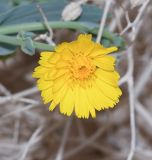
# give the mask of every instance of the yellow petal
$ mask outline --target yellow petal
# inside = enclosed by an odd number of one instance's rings
[[[56,53],[54,52],[41,52],[40,57],[39,64],[45,67],[50,68],[54,66],[55,65],[53,65],[49,63],[49,59]]]
[[[63,68],[59,70],[58,70],[56,74],[54,79],[60,78],[61,76],[65,76],[65,74],[69,74],[69,70],[64,68]]]
[[[66,61],[67,62],[72,59],[73,54],[72,53],[69,48],[64,50],[64,54],[62,53],[61,57],[63,61]],[[70,46],[70,45],[69,44],[69,46]]]
[[[78,37],[78,41],[84,42],[85,41],[91,41],[92,37],[92,35],[90,34],[80,34]]]
[[[122,93],[119,87],[114,87],[106,83],[105,82],[98,79],[96,79],[96,82],[101,91],[103,92],[105,96],[113,100],[117,103],[118,101],[118,99]]]
[[[51,52],[43,51],[45,52],[41,52],[40,55],[41,56],[40,59],[44,61],[46,61],[56,52]]]
[[[57,70],[53,68],[51,68],[53,69],[43,74],[44,75],[40,78],[45,80],[47,81],[50,81],[55,79],[56,78]]]
[[[88,109],[90,114],[91,112],[91,115],[94,119],[96,116],[94,105],[93,106],[91,102],[90,101],[90,100],[87,95],[87,87],[86,89],[82,88],[81,98],[84,100],[84,103],[87,109],[86,111],[87,115],[86,113],[85,118],[88,118],[89,116],[88,111]],[[92,96],[91,100],[93,98]]]
[[[55,64],[60,60],[61,56],[62,55],[55,53],[57,54],[53,54],[49,59],[48,62],[52,64]]]
[[[60,53],[61,52],[65,51],[63,50],[66,49],[69,44],[66,42],[64,42],[55,47],[55,51]]]
[[[52,101],[50,106],[49,107],[49,111],[55,110],[53,109],[58,105],[53,101]]]
[[[40,78],[41,77],[46,73],[50,71],[50,69],[45,67],[39,66],[37,67],[36,67],[32,75],[32,77],[36,78]]]
[[[72,55],[76,55],[80,53],[81,51],[81,50],[78,46],[78,41],[72,41],[74,42],[70,42],[69,45],[68,49],[69,49],[72,54]]]
[[[52,101],[53,98],[52,87],[49,88],[45,90],[42,90],[41,95],[43,99],[44,103],[45,104]]]
[[[103,70],[99,68],[99,69],[96,70],[95,74],[97,77],[98,78],[103,81],[109,84],[110,85],[114,86],[115,87],[119,86],[118,85],[118,81],[120,77],[118,73],[116,71],[110,72]]]
[[[69,87],[63,99],[60,104],[60,112],[64,114],[67,114],[69,117],[72,113],[74,108],[74,91],[70,88]]]
[[[95,96],[96,105],[99,105],[99,106],[96,106],[98,109],[99,107],[100,106],[100,110],[106,109],[110,107],[114,107],[114,106],[116,103],[114,100],[106,96],[103,92],[99,87],[98,84],[97,85],[95,81],[94,87],[92,89],[92,95],[96,95]]]
[[[56,64],[56,66],[58,69],[63,68],[65,68],[69,66],[69,65],[66,61],[62,60]]]
[[[108,71],[114,71],[114,66],[115,58],[111,56],[104,56],[102,57],[93,59],[94,66],[95,65],[98,67]]]
[[[89,107],[87,101],[85,97],[83,88],[81,87],[79,87],[79,92],[78,90],[79,94],[78,97],[79,95],[79,102],[80,100],[79,104],[80,106],[79,105],[80,110],[78,115],[83,118],[88,118],[89,116]]]
[[[93,96],[97,94],[97,91],[93,88],[95,87],[89,87],[88,89],[87,87],[86,94],[88,98],[89,103],[93,106],[91,107],[93,107],[97,110],[100,111],[101,109],[102,104],[100,103],[100,99],[102,98],[98,97],[99,95],[98,95],[95,97]],[[96,99],[98,98],[99,100]]]
[[[47,81],[43,79],[39,79],[37,82],[37,87],[38,85],[39,90],[44,90],[49,88],[52,87],[53,83],[53,81]]]
[[[101,91],[102,90],[97,89],[99,93],[100,99],[101,97],[101,103],[100,101],[101,106],[101,110],[109,108],[113,108],[114,107],[116,103],[113,101],[108,97],[104,95]]]
[[[57,104],[59,104],[63,99],[68,89],[67,85],[63,85],[58,91],[54,93],[53,91],[53,101]]]
[[[64,75],[60,77],[58,77],[58,78],[54,80],[53,92],[55,93],[56,92],[65,85],[67,84],[68,79],[68,75]]]
[[[83,55],[87,55],[90,54],[90,53],[94,48],[95,47],[94,42],[91,41],[92,37],[92,35],[91,34],[87,35],[80,34],[78,38],[77,49],[78,47],[80,51]]]
[[[47,61],[41,60],[40,59],[38,63],[42,66],[47,67],[45,68],[50,68],[50,69],[54,67],[54,64],[49,63],[48,59]]]
[[[91,53],[90,52],[90,57],[94,57],[101,56],[111,53],[118,50],[118,48],[117,47],[113,47],[105,48],[104,47],[100,45],[100,46],[95,45],[94,51],[93,49]]]
[[[83,88],[77,85],[75,89],[74,88],[75,94],[75,112],[77,117],[80,118],[89,118],[89,113],[91,113],[91,116],[94,118],[96,116],[94,107],[90,104],[92,103],[89,103],[88,97],[86,95],[86,90]]]
[[[42,66],[46,67],[47,68],[52,68],[54,65],[50,63],[49,64],[49,60],[53,55],[54,57],[55,52],[41,52],[40,57],[40,59],[38,63]]]
[[[76,88],[74,89],[75,93],[75,113],[79,119],[80,117],[81,119],[81,116],[82,118],[80,105],[81,101],[80,103],[79,89],[78,85],[74,87]]]

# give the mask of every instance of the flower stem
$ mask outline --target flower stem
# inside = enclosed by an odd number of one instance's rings
[[[44,24],[40,22],[30,22],[32,23],[18,24],[11,25],[5,26],[1,26],[0,29],[0,34],[14,34],[19,32],[20,31],[37,31],[46,30],[46,28]],[[90,30],[87,28],[90,28],[86,26],[81,22],[70,22],[58,21],[54,21],[52,22],[48,22],[48,24],[51,28],[56,29],[63,28],[76,29],[86,31]]]
[[[85,22],[77,22],[72,21],[68,22],[60,21],[51,21],[53,22],[48,22],[48,25],[53,29],[59,29],[64,28],[78,30],[82,31],[89,32],[96,35],[98,32],[98,30],[99,26],[97,24]],[[46,28],[44,24],[40,22],[29,22],[31,23],[17,24],[9,25],[5,26],[1,26],[0,29],[0,34],[15,34],[21,31],[42,31],[46,30]],[[102,37],[109,39],[110,41],[113,36],[113,33],[111,33],[105,28],[104,28]],[[95,27],[90,27],[90,26],[94,26]]]

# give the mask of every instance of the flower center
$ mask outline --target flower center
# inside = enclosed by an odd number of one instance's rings
[[[91,62],[91,59],[88,58],[84,56],[77,56],[73,57],[73,59],[71,63],[71,71],[73,78],[77,79],[78,80],[85,80],[89,78],[94,72],[96,68]]]

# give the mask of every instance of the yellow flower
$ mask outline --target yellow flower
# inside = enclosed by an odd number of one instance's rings
[[[54,52],[42,52],[38,67],[36,67],[32,77],[39,78],[37,84],[42,96],[45,104],[51,102],[50,108],[48,109],[52,111],[56,106],[60,106],[60,112],[69,116],[74,112],[78,118],[88,118],[90,113],[92,117],[96,117],[96,113],[95,110],[99,110],[98,111],[109,108],[113,108],[118,101],[121,94],[121,90],[118,86],[119,74],[115,70],[114,66],[115,58],[107,54],[117,50],[116,47],[105,48],[101,45],[91,41],[92,35],[85,35],[81,34],[78,39],[72,42],[68,43],[63,43],[57,46]]]

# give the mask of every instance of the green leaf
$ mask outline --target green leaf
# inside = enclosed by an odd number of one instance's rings
[[[1,3],[0,6],[0,14],[4,13],[6,10],[10,9],[9,5],[5,3],[1,2],[0,3]]]
[[[20,41],[21,39],[21,50],[25,53],[29,55],[34,55],[35,53],[35,49],[32,38],[33,38],[35,34],[32,32],[22,32],[24,31],[20,32],[19,33],[17,37]]]
[[[105,47],[110,47],[111,43],[110,40],[102,38],[104,39],[101,40],[101,44]]]
[[[103,10],[92,4],[84,4],[83,6],[82,4],[83,11],[82,15],[78,18],[78,21],[93,22],[98,23],[100,20],[103,13]]]
[[[21,46],[21,50],[25,53],[29,55],[34,55],[35,54],[35,50],[32,39],[30,38],[26,38],[23,42]]]
[[[113,39],[113,44],[118,47],[122,49],[124,49],[125,45],[124,39],[122,37],[118,36],[114,36]]]
[[[30,4],[26,5],[23,5],[15,7],[15,8],[5,12],[2,14],[0,14],[0,25],[1,25],[20,24],[30,22],[43,22],[42,16],[40,14],[36,6],[36,4]],[[40,4],[49,22],[50,21],[57,21],[61,20],[61,15],[62,11],[67,4],[68,4],[66,0],[61,0],[60,3],[56,0],[51,0],[47,3],[44,3]],[[83,6],[83,13],[78,20],[79,21],[85,21],[94,22],[96,23],[100,20],[102,11],[97,7],[94,5],[90,5],[86,4],[84,5]]]

